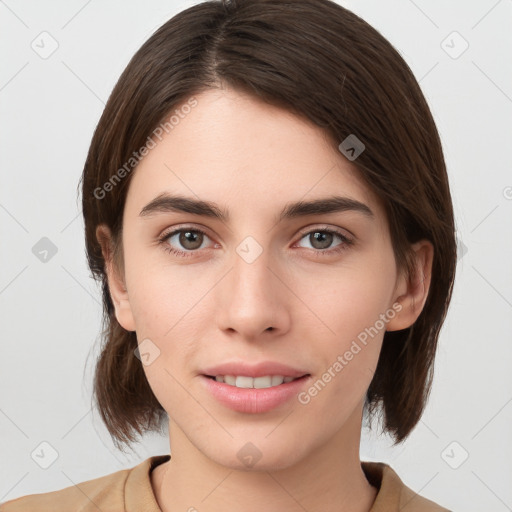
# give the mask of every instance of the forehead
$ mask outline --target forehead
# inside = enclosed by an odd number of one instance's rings
[[[156,144],[143,158],[135,170],[129,188],[126,209],[138,214],[143,206],[163,192],[184,195],[224,204],[233,214],[242,215],[266,211],[274,213],[289,201],[308,200],[331,195],[342,195],[368,204],[379,218],[384,214],[382,203],[363,181],[356,167],[344,157],[322,129],[311,122],[281,108],[267,104],[249,95],[230,89],[211,89],[194,96],[195,107],[181,110],[179,105],[174,110],[173,127],[154,140]]]

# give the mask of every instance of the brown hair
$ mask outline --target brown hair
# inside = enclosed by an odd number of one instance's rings
[[[456,264],[456,246],[453,210],[441,143],[432,115],[413,73],[395,49],[377,30],[353,13],[330,0],[220,0],[202,2],[177,14],[163,25],[140,48],[124,70],[110,96],[92,139],[82,175],[82,200],[87,258],[94,278],[102,282],[104,311],[101,352],[95,370],[93,397],[116,447],[133,442],[135,433],[161,429],[167,414],[152,392],[139,359],[133,355],[137,345],[136,333],[123,330],[116,318],[105,271],[105,262],[94,230],[104,222],[112,232],[114,262],[124,275],[121,235],[125,199],[136,160],[132,156],[149,141],[152,133],[178,105],[188,102],[192,96],[212,87],[228,86],[295,113],[323,128],[336,148],[349,135],[354,133],[366,148],[352,163],[368,186],[384,203],[398,269],[415,275],[410,244],[425,238],[434,244],[431,287],[423,310],[410,328],[385,333],[377,368],[366,395],[365,407],[371,415],[382,405],[385,430],[394,436],[396,444],[406,438],[422,416],[430,392],[438,337],[451,300]]]

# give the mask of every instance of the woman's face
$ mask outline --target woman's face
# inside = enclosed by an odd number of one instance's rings
[[[290,466],[332,440],[346,440],[359,433],[364,396],[375,372],[384,332],[398,325],[400,305],[395,300],[406,291],[405,282],[397,273],[385,213],[377,197],[361,182],[349,161],[327,142],[321,129],[287,112],[227,88],[196,95],[197,105],[151,148],[132,175],[123,217],[123,243],[126,293],[110,281],[111,291],[117,295],[116,315],[125,329],[136,331],[146,375],[152,390],[170,417],[170,436],[184,439],[209,459],[223,465],[240,468],[261,457],[257,466],[276,469]],[[217,371],[247,377],[254,370],[258,376],[308,376],[261,390],[243,389],[208,378],[214,367],[230,363],[241,366]],[[365,205],[354,208],[302,208],[289,205],[331,199],[338,196]],[[185,198],[188,202],[161,201],[159,209],[146,207],[163,194]],[[259,363],[277,363],[290,368],[266,368]],[[280,381],[262,378],[257,385],[271,385]],[[238,379],[238,385],[253,385],[250,379]]]

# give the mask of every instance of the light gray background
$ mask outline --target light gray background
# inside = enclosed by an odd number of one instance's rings
[[[97,414],[90,412],[92,367],[97,353],[101,308],[100,289],[89,276],[84,254],[83,225],[76,189],[92,134],[115,82],[133,54],[152,32],[176,13],[196,2],[153,0],[124,2],[120,0],[56,1],[49,2],[0,0],[0,173],[0,224],[1,228],[0,275],[1,348],[0,373],[0,501],[63,488],[132,466],[151,455],[168,452],[168,438],[148,434],[132,456],[117,452]],[[390,449],[391,442],[364,431],[360,458],[389,462],[408,486],[454,511],[512,511],[512,375],[512,174],[511,170],[512,80],[512,0],[495,1],[356,0],[342,3],[374,26],[399,50],[417,77],[433,112],[442,139],[452,190],[460,248],[457,278],[449,314],[441,334],[432,395],[422,420],[404,445]],[[58,250],[45,264],[32,251],[42,237],[48,237]],[[51,458],[53,448],[59,457],[45,470],[37,462],[36,452]],[[38,53],[51,50],[52,37],[59,47],[44,59]]]

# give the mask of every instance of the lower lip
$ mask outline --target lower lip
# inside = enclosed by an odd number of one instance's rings
[[[217,380],[201,375],[202,378],[208,390],[219,402],[233,410],[240,412],[253,414],[266,412],[279,406],[298,394],[300,390],[310,378],[309,374],[293,381],[272,387],[259,389],[251,388],[240,388],[216,381]]]

